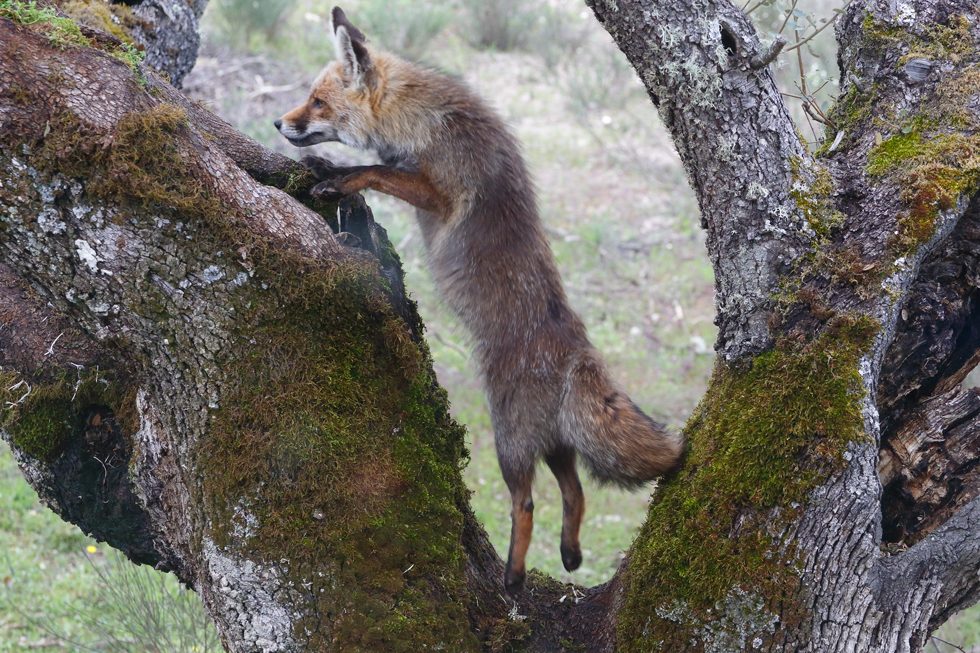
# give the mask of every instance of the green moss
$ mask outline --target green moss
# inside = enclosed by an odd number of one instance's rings
[[[880,175],[892,168],[920,154],[922,147],[922,136],[916,129],[907,133],[900,133],[876,146],[869,153],[867,169],[871,175]]]
[[[70,18],[59,16],[53,8],[38,8],[33,1],[27,3],[16,0],[0,0],[0,17],[6,17],[44,33],[53,45],[61,49],[69,47],[92,47],[97,48],[123,61],[136,74],[141,85],[146,84],[146,80],[139,67],[145,55],[129,35],[128,29],[141,23],[125,5],[109,5],[102,2],[68,2],[62,8]],[[119,39],[123,43],[115,45],[90,39],[84,35],[79,27],[79,23],[101,30]]]
[[[32,90],[23,87],[15,83],[8,88],[6,92],[17,104],[28,105],[36,101]]]
[[[779,293],[773,298],[780,311],[773,318],[785,316],[791,308],[802,304],[813,317],[823,323],[835,314],[829,308],[828,292],[844,287],[856,287],[859,293],[881,273],[875,264],[861,257],[860,247],[852,243],[840,244],[839,230],[845,223],[845,216],[837,209],[833,199],[837,187],[828,170],[818,162],[806,166],[801,159],[794,157],[790,162],[793,178],[790,194],[802,214],[813,235],[809,251],[794,261],[795,273],[784,278]],[[815,278],[828,279],[829,285],[817,284],[824,289],[818,292],[811,283]]]
[[[899,217],[897,232],[890,245],[898,255],[905,255],[915,250],[933,235],[940,212],[952,209],[961,196],[974,194],[980,187],[980,134],[966,135],[958,133],[928,133],[922,128],[923,122],[920,118],[907,125],[904,132],[895,135],[873,148],[869,154],[867,168],[869,174],[874,177],[890,176],[896,179],[901,189],[900,197],[909,207],[908,213]]]
[[[87,409],[93,405],[108,405],[115,413],[120,426],[128,433],[134,432],[136,426],[135,389],[123,382],[118,374],[94,371],[76,371],[46,370],[27,377],[11,372],[0,373],[0,425],[9,431],[14,444],[30,455],[50,463],[60,454],[70,439],[80,434]]]
[[[0,17],[8,18],[21,24],[29,26],[45,33],[55,46],[64,49],[70,46],[89,45],[89,40],[82,35],[80,29],[71,19],[59,17],[54,9],[46,7],[40,9],[33,0],[27,3],[16,0],[0,0]]]
[[[104,199],[124,199],[146,207],[163,204],[188,217],[202,217],[218,211],[219,205],[204,184],[188,173],[189,160],[180,150],[178,137],[187,127],[186,113],[181,109],[170,104],[160,104],[141,112],[132,112],[119,121],[110,147],[106,149],[103,159],[94,161],[106,168],[107,173],[89,183],[89,193]]]
[[[236,365],[231,384],[213,418],[201,462],[215,542],[261,560],[289,559],[295,569],[322,570],[327,561],[344,561],[323,577],[297,575],[293,580],[328,588],[318,599],[317,614],[331,614],[333,643],[317,641],[314,650],[416,651],[441,646],[446,650],[476,650],[477,644],[466,625],[464,555],[460,542],[463,519],[458,507],[467,495],[459,471],[466,458],[462,429],[449,418],[445,392],[434,389],[428,352],[411,341],[406,325],[387,308],[381,280],[374,269],[352,264],[305,271],[300,278],[278,278],[276,289],[237,308],[246,319],[228,363]],[[270,256],[258,262],[256,280],[276,274]],[[297,634],[318,631],[313,622],[299,624]],[[246,522],[255,526],[243,535]]]
[[[19,448],[32,456],[47,461],[52,461],[78,428],[69,402],[58,397],[45,400],[37,400],[20,412],[24,413],[16,422],[9,425],[13,443]]]
[[[831,198],[835,188],[833,180],[828,170],[818,163],[804,168],[803,163],[799,158],[794,156],[791,161],[791,168],[793,175],[793,182],[789,194],[796,203],[808,225],[820,242],[827,241],[833,230],[843,224],[845,218],[835,207]]]
[[[909,52],[899,60],[899,65],[903,65],[912,59],[921,58],[936,60],[948,60],[955,64],[959,63],[967,56],[973,53],[975,46],[970,33],[970,23],[963,15],[951,15],[949,19],[949,25],[942,25],[938,24],[928,25],[924,28],[925,33],[924,37],[916,37],[909,39]]]
[[[947,77],[936,89],[935,99],[922,108],[922,118],[926,126],[933,128],[941,126],[976,130],[977,118],[969,107],[971,99],[975,97],[980,86],[980,64],[974,63]]]
[[[862,22],[862,29],[866,39],[882,41],[883,40],[895,40],[899,39],[906,34],[903,30],[897,27],[893,27],[878,21],[868,12],[865,16]]]
[[[143,23],[136,17],[128,6],[121,4],[109,4],[100,0],[86,2],[74,0],[63,5],[62,10],[77,23],[83,24],[105,32],[132,46],[136,45],[128,30]]]
[[[915,58],[923,58],[935,60],[948,60],[955,64],[961,63],[963,57],[972,53],[975,46],[971,36],[969,19],[962,15],[950,15],[947,25],[933,24],[923,26],[919,35],[898,26],[889,25],[876,21],[869,12],[865,18],[862,25],[866,39],[873,43],[877,41],[884,46],[900,43],[908,46],[908,52],[899,59],[900,66]]]
[[[525,650],[524,644],[531,634],[531,628],[527,621],[526,616],[516,614],[516,604],[513,612],[499,619],[493,624],[487,646],[490,653],[518,653]],[[570,651],[581,650],[581,648],[562,647]]]
[[[619,617],[618,643],[621,651],[685,650],[692,640],[704,639],[710,629],[715,642],[742,646],[756,636],[768,641],[778,636],[770,621],[725,621],[726,605],[737,611],[737,603],[754,605],[750,613],[778,615],[784,628],[799,620],[797,552],[782,547],[778,539],[784,525],[790,525],[822,481],[843,466],[846,446],[863,436],[859,403],[863,391],[856,363],[869,346],[879,326],[867,317],[837,317],[817,339],[803,345],[784,342],[740,370],[718,363],[705,398],[685,428],[691,451],[682,471],[659,488],[633,549],[624,579],[625,603]]]
[[[183,110],[171,104],[159,104],[142,111],[134,111],[122,118],[113,132],[106,134],[86,130],[71,114],[64,114],[51,121],[49,134],[43,138],[36,150],[36,167],[46,171],[54,171],[87,180],[87,192],[96,199],[126,203],[143,208],[163,206],[190,218],[202,219],[221,213],[221,206],[196,170],[190,155],[181,150],[180,139],[187,128],[187,117]]]

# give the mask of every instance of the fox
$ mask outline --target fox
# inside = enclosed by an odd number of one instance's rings
[[[584,324],[570,306],[538,212],[534,188],[517,139],[496,112],[460,79],[374,48],[339,7],[334,7],[329,27],[336,55],[314,80],[308,99],[273,123],[291,144],[302,147],[324,142],[340,142],[357,149],[376,152],[382,164],[344,167],[319,157],[303,157],[302,162],[320,181],[310,193],[328,201],[370,189],[394,196],[415,207],[430,270],[441,296],[467,330],[489,409],[499,467],[511,496],[511,537],[503,584],[512,593],[523,588],[527,553],[533,528],[532,484],[538,460],[543,459],[559,483],[563,507],[560,552],[564,569],[574,571],[583,562],[579,536],[586,504],[576,465],[578,457],[598,483],[612,483],[631,490],[679,468],[684,451],[683,437],[645,415],[611,377],[607,364],[588,339]]]

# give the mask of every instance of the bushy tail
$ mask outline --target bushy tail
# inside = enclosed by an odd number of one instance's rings
[[[683,439],[643,413],[611,378],[601,357],[593,348],[577,350],[570,356],[564,379],[564,386],[559,418],[563,441],[577,450],[596,479],[601,482],[611,482],[630,490],[673,469],[680,464],[683,453]]]

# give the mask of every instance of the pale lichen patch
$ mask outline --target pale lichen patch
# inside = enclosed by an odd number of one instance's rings
[[[98,272],[98,263],[103,260],[96,252],[94,248],[84,239],[76,239],[74,243],[78,256],[84,264],[88,266],[92,272]]]
[[[682,602],[676,601],[668,608],[657,608],[657,617],[680,624],[696,624],[692,629],[692,645],[702,647],[704,653],[726,653],[745,650],[751,640],[753,648],[757,648],[762,645],[763,641],[760,635],[773,635],[780,617],[768,611],[762,597],[756,594],[751,594],[737,586],[732,588],[722,601],[717,602],[713,609],[707,609],[708,618],[701,619]]]

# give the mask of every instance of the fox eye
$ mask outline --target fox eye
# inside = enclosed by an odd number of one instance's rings
[[[318,98],[314,98],[312,104],[313,108],[318,109],[322,108],[324,106],[324,102]]]

